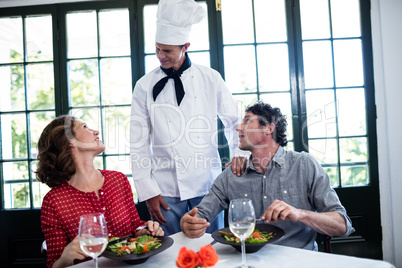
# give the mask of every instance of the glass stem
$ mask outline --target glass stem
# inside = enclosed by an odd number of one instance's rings
[[[245,244],[245,240],[243,239],[241,240],[241,244],[242,260],[242,267],[247,267],[246,264],[246,259]]]
[[[94,257],[94,268],[98,268],[98,266],[97,257]]]

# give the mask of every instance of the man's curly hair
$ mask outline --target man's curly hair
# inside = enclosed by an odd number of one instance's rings
[[[253,104],[248,106],[246,109],[246,113],[251,112],[257,116],[259,120],[259,124],[263,126],[270,125],[268,124],[272,123],[276,126],[272,134],[273,140],[277,143],[282,146],[286,146],[288,142],[286,133],[287,125],[286,116],[281,113],[280,109],[276,107],[272,107],[272,106],[261,101],[258,101]]]
[[[75,174],[76,170],[71,154],[70,141],[74,136],[73,128],[75,117],[68,115],[63,115],[56,118],[46,126],[41,135],[38,142],[38,155],[37,157],[38,161],[37,170],[35,171],[37,180],[48,185],[50,187],[58,186],[65,182],[70,180],[71,176]]]

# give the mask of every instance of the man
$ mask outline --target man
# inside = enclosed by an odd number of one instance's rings
[[[273,108],[268,104],[258,102],[247,108],[243,121],[236,129],[239,133],[240,143],[240,149],[252,151],[245,172],[240,178],[233,174],[230,169],[226,169],[215,181],[210,191],[198,206],[182,217],[181,222],[181,228],[187,236],[193,238],[202,236],[209,225],[209,221],[214,219],[217,214],[228,207],[230,200],[240,198],[248,198],[252,200],[255,208],[256,216],[267,222],[282,228],[286,234],[277,244],[314,250],[318,250],[315,242],[316,232],[332,236],[346,236],[354,231],[349,218],[336,193],[330,186],[329,177],[318,162],[306,152],[300,153],[286,150],[282,147],[287,145],[286,130],[287,123],[279,108]]]
[[[146,202],[151,217],[162,225],[166,235],[170,235],[180,231],[179,223],[182,216],[201,201],[202,197],[208,192],[214,180],[221,173],[221,164],[217,149],[217,126],[218,114],[225,126],[225,132],[233,156],[239,139],[234,134],[235,128],[240,122],[237,105],[219,73],[207,67],[193,64],[186,52],[190,45],[188,41],[191,25],[198,22],[205,17],[206,11],[193,0],[159,0],[157,13],[156,54],[161,66],[147,74],[137,82],[133,92],[131,120],[131,158],[133,177],[139,200]],[[212,225],[208,232],[223,227],[223,213]]]

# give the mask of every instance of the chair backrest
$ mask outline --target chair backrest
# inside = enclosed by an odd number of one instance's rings
[[[323,235],[323,242],[324,248],[324,252],[331,253],[332,253],[332,251],[331,242],[330,242],[332,237],[327,235]]]
[[[41,253],[44,254],[47,252],[47,248],[46,241],[43,241],[42,245],[41,246]]]

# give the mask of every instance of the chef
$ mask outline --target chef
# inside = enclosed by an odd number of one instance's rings
[[[218,115],[224,124],[226,137],[228,141],[232,156],[235,155],[238,139],[235,130],[241,119],[237,105],[224,81],[218,72],[210,68],[193,63],[187,53],[190,46],[189,37],[192,25],[201,21],[206,15],[206,10],[193,0],[160,0],[158,5],[155,44],[156,55],[161,65],[138,80],[135,86],[132,97],[130,136],[130,149],[133,179],[140,201],[146,201],[147,207],[153,220],[158,221],[168,236],[180,231],[180,220],[183,215],[197,205],[209,190],[216,177],[221,173],[221,162],[218,152]],[[223,227],[223,215],[221,212],[205,231],[210,232]]]

